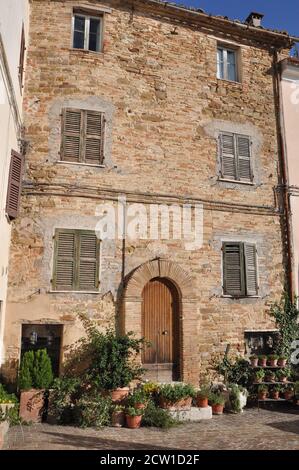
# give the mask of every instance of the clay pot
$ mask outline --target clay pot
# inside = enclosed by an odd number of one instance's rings
[[[21,419],[27,422],[37,423],[42,421],[42,416],[44,409],[44,404],[45,400],[44,395],[44,390],[31,389],[27,391],[21,391],[20,400],[20,404],[19,415]]]
[[[201,398],[197,397],[196,399],[196,403],[197,407],[201,408],[205,408],[208,407],[208,398]]]
[[[258,365],[259,359],[257,358],[252,358],[254,359],[250,359],[251,366],[253,367],[257,367]]]
[[[261,378],[259,378],[255,376],[254,381],[256,383],[262,383],[263,381],[263,379]]]
[[[110,395],[113,403],[121,403],[128,397],[129,393],[129,387],[124,387],[122,388],[118,388],[110,392]]]
[[[259,358],[258,361],[258,365],[262,367],[266,367],[267,363],[267,358],[262,358],[264,359]]]
[[[111,422],[112,426],[115,427],[123,427],[125,423],[125,415],[124,411],[115,411],[112,413]]]
[[[272,391],[271,394],[271,398],[277,400],[279,399],[279,394],[278,390],[276,393],[276,391]]]
[[[138,403],[134,405],[134,408],[137,409],[142,409],[142,410],[146,408],[146,404],[142,403]]]
[[[285,367],[287,363],[287,359],[279,359],[278,362],[278,366],[283,367]]]
[[[279,360],[275,359],[272,359],[267,362],[269,362],[269,366],[272,367],[276,367],[277,365],[277,361]]]
[[[191,409],[192,401],[192,397],[188,397],[177,401],[178,402],[171,402],[161,397],[159,399],[159,406],[164,409],[168,409],[170,411],[187,411]]]
[[[265,400],[267,397],[267,392],[260,392],[258,395],[259,400]]]
[[[288,377],[282,377],[281,376],[280,381],[285,383],[286,381],[287,383]]]
[[[265,381],[267,382],[274,383],[275,383],[276,379],[275,381],[275,377],[269,376],[266,375]]]
[[[142,419],[142,416],[132,416],[126,415],[126,424],[128,428],[132,429],[136,429],[140,427]]]
[[[293,398],[294,394],[294,392],[290,391],[286,391],[285,390],[284,395],[285,400],[291,400]]]
[[[212,406],[212,413],[215,415],[219,415],[223,414],[224,406],[225,405],[215,404],[213,405]]]

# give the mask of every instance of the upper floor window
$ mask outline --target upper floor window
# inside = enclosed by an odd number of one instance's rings
[[[253,181],[251,154],[251,140],[249,136],[230,133],[221,133],[219,136],[219,142],[221,166],[221,178],[231,180],[249,182]]]
[[[105,121],[103,113],[89,110],[82,110],[69,108],[63,110],[62,119],[62,131],[61,154],[61,160],[71,162],[98,165],[102,164],[104,160],[104,133]]]
[[[25,50],[26,50],[25,45],[25,37],[24,26],[23,24],[21,36],[20,50],[19,63],[18,72],[19,82],[21,91],[22,93],[23,82],[24,70]]]
[[[96,52],[100,52],[102,49],[102,17],[96,17],[80,14],[75,13],[73,17],[73,48],[78,49],[83,49]]]
[[[254,244],[237,242],[224,242],[222,247],[223,255],[223,291],[225,295],[230,295],[234,297],[239,297],[254,296],[258,295],[258,287],[257,258],[256,247]]]
[[[238,65],[238,54],[237,50],[226,48],[227,47],[218,46],[217,51],[217,78],[231,81],[238,82],[239,80]]]

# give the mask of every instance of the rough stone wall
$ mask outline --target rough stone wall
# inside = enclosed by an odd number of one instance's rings
[[[178,264],[191,275],[199,298],[195,306],[199,333],[194,332],[193,343],[198,351],[198,359],[201,370],[206,368],[214,352],[223,352],[227,343],[231,343],[234,350],[243,350],[244,330],[274,328],[268,315],[269,303],[280,297],[284,280],[281,225],[273,189],[279,182],[279,172],[271,55],[265,48],[241,43],[242,83],[232,83],[216,79],[217,31],[208,35],[199,30],[131,10],[115,0],[100,3],[112,7],[112,12],[105,15],[104,52],[99,54],[70,49],[72,8],[89,2],[34,0],[31,4],[31,21],[24,103],[26,138],[29,143],[27,158],[26,181],[40,186],[25,187],[21,215],[13,230],[10,269],[10,285],[5,342],[6,348],[6,375],[13,375],[14,361],[19,357],[21,324],[28,322],[58,322],[64,324],[63,348],[83,334],[76,313],[80,310],[97,319],[103,327],[113,322],[121,310],[119,299],[123,256],[121,241],[103,243],[101,249],[101,281],[99,294],[60,294],[51,292],[53,234],[55,228],[94,228],[96,221],[95,211],[98,204],[115,193],[131,193],[131,199],[156,202],[162,193],[164,202],[172,202],[172,197],[204,201],[204,244],[200,250],[186,251],[183,242],[175,240],[155,242],[144,240],[125,243],[125,274],[160,254]],[[109,116],[106,166],[101,168],[59,163],[60,137],[60,109],[72,102],[79,103],[85,108],[105,110]],[[222,297],[221,242],[226,240],[256,242],[258,251],[260,294],[258,298],[236,300]],[[228,130],[249,130],[254,140],[253,153],[255,176],[255,185],[233,184],[219,181],[219,162],[217,148],[217,131]],[[197,382],[198,376],[186,373],[190,381]],[[94,7],[100,2],[90,2]]]

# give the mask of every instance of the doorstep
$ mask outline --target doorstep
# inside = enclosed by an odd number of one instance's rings
[[[5,421],[0,423],[0,450],[3,449],[5,440],[5,437],[7,433],[9,428],[9,424],[8,421]]]
[[[212,408],[213,407],[210,406],[203,408],[194,407],[191,407],[191,409],[187,411],[170,411],[171,416],[176,419],[183,422],[190,421],[194,422],[203,420],[207,420],[212,418]]]

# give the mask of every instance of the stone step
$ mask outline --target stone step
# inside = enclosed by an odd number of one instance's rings
[[[191,407],[191,409],[187,411],[170,411],[171,416],[178,420],[183,422],[190,421],[197,422],[195,421],[207,420],[212,418],[212,408],[213,407],[209,406],[205,408]]]

